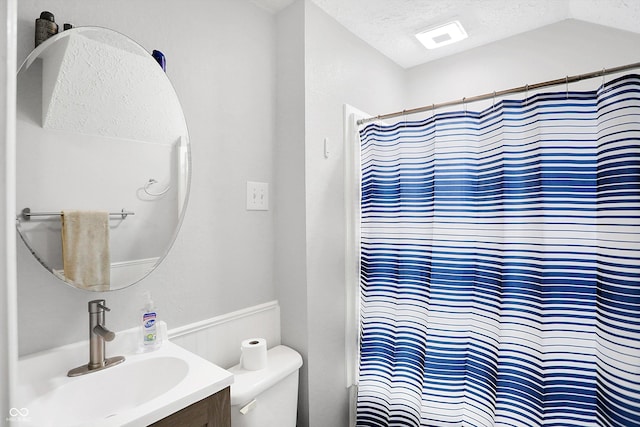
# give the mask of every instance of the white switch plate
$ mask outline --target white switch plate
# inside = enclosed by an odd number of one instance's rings
[[[269,210],[268,183],[259,182],[255,182],[247,181],[247,199],[246,210]]]

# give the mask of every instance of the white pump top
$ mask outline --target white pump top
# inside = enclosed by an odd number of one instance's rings
[[[151,296],[151,292],[149,291],[144,291],[143,294],[145,302],[144,303],[144,309],[148,312],[153,311],[154,309],[154,304]]]

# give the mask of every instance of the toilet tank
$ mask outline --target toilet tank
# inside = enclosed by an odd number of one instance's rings
[[[302,365],[302,359],[299,353],[288,347],[281,345],[267,351],[267,368],[255,371],[246,371],[239,364],[229,369],[234,375],[234,382],[231,387],[231,427],[295,427],[297,414],[298,380],[299,369]]]

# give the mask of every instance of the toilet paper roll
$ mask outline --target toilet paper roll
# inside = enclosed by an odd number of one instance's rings
[[[253,338],[242,341],[241,348],[241,353],[240,364],[243,369],[252,371],[267,368],[267,344],[265,338]]]

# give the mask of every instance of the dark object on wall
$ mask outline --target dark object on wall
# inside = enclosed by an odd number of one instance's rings
[[[165,72],[166,72],[166,59],[163,53],[157,50],[153,50],[152,55],[154,59],[155,59]]]
[[[47,11],[43,11],[38,19],[35,20],[35,48],[50,37],[58,33],[58,26],[55,22],[55,19],[53,14]]]
[[[63,27],[63,31],[69,30],[69,29],[73,28],[72,24],[68,23],[64,23]]]

